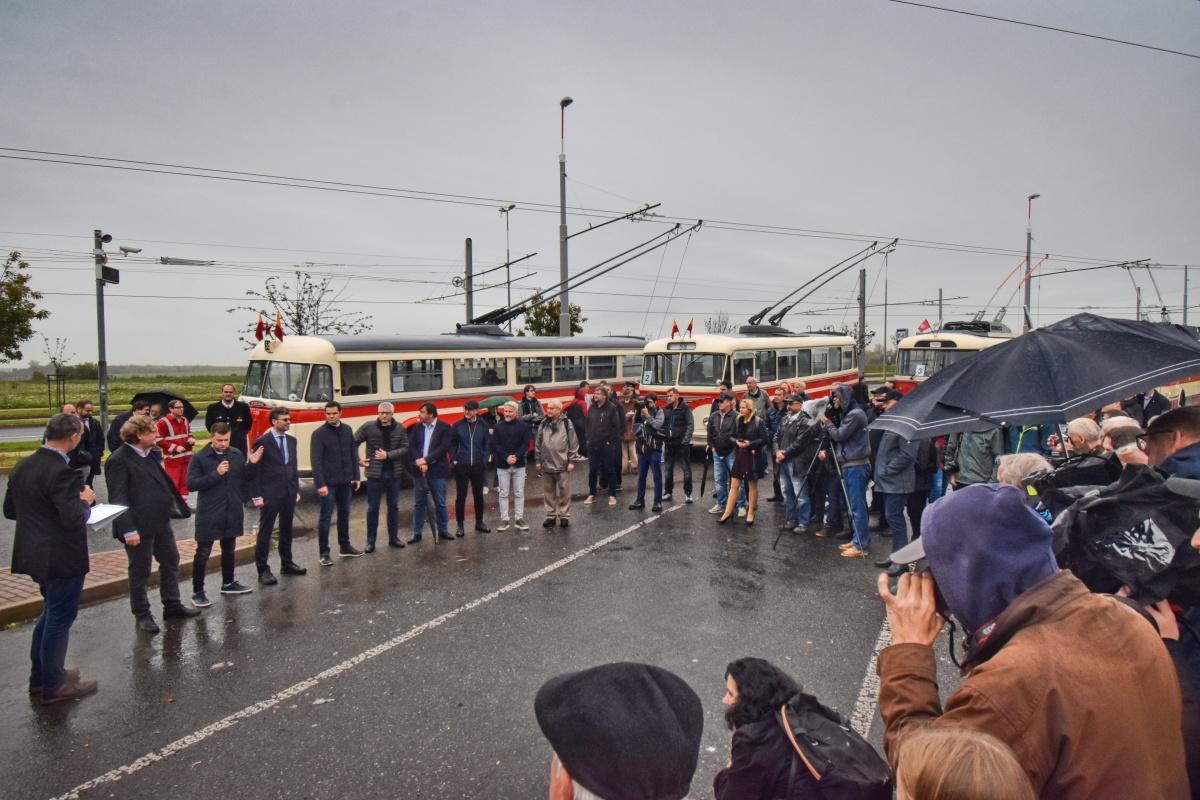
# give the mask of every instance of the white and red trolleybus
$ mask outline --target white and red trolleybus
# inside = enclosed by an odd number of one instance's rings
[[[962,322],[946,322],[939,330],[907,337],[899,342],[897,349],[897,370],[893,379],[898,390],[907,394],[918,384],[938,371],[979,351],[1013,339],[1016,335],[1003,324],[984,321],[966,321]]]
[[[496,326],[463,326],[455,334],[399,336],[369,335],[290,336],[281,341],[263,341],[252,350],[241,397],[252,408],[251,442],[269,428],[268,415],[273,406],[291,408],[292,434],[298,438],[299,468],[304,475],[310,473],[309,444],[312,431],[324,421],[324,404],[332,398],[343,405],[343,420],[355,428],[376,416],[376,405],[386,400],[395,404],[397,422],[407,427],[414,422],[419,405],[430,400],[438,407],[440,418],[452,423],[461,417],[464,402],[505,394],[519,401],[524,385],[535,385],[539,399],[572,399],[580,382],[637,380],[641,375],[643,338],[624,336],[558,338],[511,336]]]
[[[694,413],[693,444],[704,444],[707,421],[719,381],[728,380],[737,395],[744,393],[746,378],[753,376],[768,394],[783,383],[805,382],[810,397],[824,397],[835,383],[854,382],[858,377],[853,337],[833,332],[795,333],[776,326],[742,326],[738,334],[706,335],[654,340],[645,345],[640,381],[642,392],[653,391],[662,397],[668,388],[677,388]]]

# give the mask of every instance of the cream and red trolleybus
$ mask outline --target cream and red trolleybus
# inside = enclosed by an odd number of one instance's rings
[[[543,402],[554,397],[569,402],[581,381],[618,383],[641,378],[643,338],[622,336],[560,338],[513,336],[494,325],[462,325],[456,333],[441,335],[348,335],[292,336],[258,343],[251,354],[241,396],[252,408],[251,442],[269,428],[268,415],[272,407],[281,406],[291,409],[292,434],[297,436],[301,474],[309,474],[309,441],[313,430],[324,421],[324,404],[332,399],[343,405],[343,420],[355,428],[376,416],[376,405],[386,400],[395,404],[397,422],[407,427],[415,422],[418,406],[429,400],[437,405],[440,417],[451,424],[462,416],[463,403],[505,394],[519,401],[524,386],[533,384]]]
[[[982,350],[1012,339],[1016,336],[1008,327],[1000,323],[983,321],[952,322],[947,322],[938,330],[907,337],[900,341],[897,347],[897,369],[894,379],[897,389],[905,393],[911,391],[916,385],[945,367]]]
[[[855,382],[858,378],[854,338],[838,332],[796,333],[773,325],[745,325],[735,334],[685,336],[654,340],[646,344],[639,378],[642,392],[654,391],[662,399],[668,389],[676,387],[694,413],[693,444],[704,444],[707,419],[721,379],[731,382],[734,393],[740,396],[746,389],[746,379],[753,376],[769,395],[778,386],[804,381],[809,397],[825,397],[835,383]]]

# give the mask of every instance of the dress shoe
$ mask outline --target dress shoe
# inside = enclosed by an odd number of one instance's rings
[[[483,534],[490,533],[492,529],[481,523],[475,526],[475,531]]]
[[[906,565],[894,564],[885,570],[887,575],[894,578],[903,575],[907,570]]]
[[[372,542],[368,542],[363,549],[363,553],[370,554],[376,552],[376,545]]]
[[[750,527],[748,526],[753,526],[755,521],[753,518],[747,517],[744,521],[745,526]]]
[[[74,678],[70,677],[52,693],[42,693],[40,700],[41,705],[49,705],[65,701],[84,697],[96,692],[99,684],[93,680],[83,680],[76,674]]]
[[[440,540],[450,541],[454,541],[455,537],[448,532],[440,532],[437,538]]]
[[[136,616],[136,626],[138,630],[152,635],[160,633],[160,629],[158,625],[150,614]]]
[[[410,544],[419,543],[422,538],[420,535],[414,535],[407,540],[407,543]]]
[[[168,607],[163,610],[163,618],[189,618],[201,616],[201,611],[195,608],[189,608],[183,605]],[[222,592],[226,589],[223,585]]]
[[[80,674],[79,670],[75,668],[65,669],[64,684],[70,682],[79,680]],[[29,686],[29,695],[42,695],[42,686],[39,684],[36,685],[31,683]]]
[[[352,546],[339,549],[339,558],[352,558],[361,557],[364,552]]]
[[[555,525],[555,518],[549,517],[544,520],[543,525],[542,523],[543,528],[553,528]]]
[[[569,521],[566,517],[561,517],[558,522],[560,528],[565,528],[569,527]]]
[[[631,510],[640,510],[645,508],[644,502],[636,502],[627,507]]]
[[[874,561],[875,566],[881,569],[885,569],[889,567],[892,563],[890,557],[885,557],[885,558]]]
[[[398,548],[403,548],[405,545],[404,541],[397,537],[398,538],[390,538],[387,544],[391,547]]]
[[[861,550],[852,545],[852,546],[841,551],[841,556],[845,558],[866,558],[869,554],[869,550]]]
[[[716,522],[723,525],[728,522],[732,515],[726,515],[718,518]]]
[[[654,503],[651,508],[652,513],[658,513],[662,511],[662,503]]]
[[[281,573],[287,575],[304,575],[307,573],[307,569],[293,562],[286,562],[281,565]]]
[[[278,578],[268,569],[260,573],[259,573],[258,579],[260,584],[265,585],[276,585],[278,582]],[[283,571],[287,568],[281,567],[281,571]]]

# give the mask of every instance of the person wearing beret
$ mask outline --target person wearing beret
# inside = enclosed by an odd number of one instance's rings
[[[699,697],[679,676],[658,667],[636,663],[612,663],[554,677],[541,686],[533,703],[537,722],[552,748],[549,800],[580,800],[594,797],[606,800],[679,800],[687,796],[698,760],[704,712]]]

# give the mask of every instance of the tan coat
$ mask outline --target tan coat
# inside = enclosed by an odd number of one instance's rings
[[[568,464],[579,457],[579,443],[575,429],[565,415],[561,415],[557,420],[552,420],[548,417],[537,429],[535,444],[535,462],[542,473],[566,473]]]
[[[1110,598],[1093,594],[1069,571],[1061,571],[1021,595],[997,618],[995,629],[973,657],[966,679],[941,708],[932,647],[905,643],[884,649],[878,661],[880,712],[886,724],[885,749],[894,767],[905,736],[924,725],[954,725],[987,731],[1009,744],[1041,797],[1085,800],[1183,798],[1189,797],[1182,738],[1180,688],[1171,658],[1152,626],[1130,609]]]

